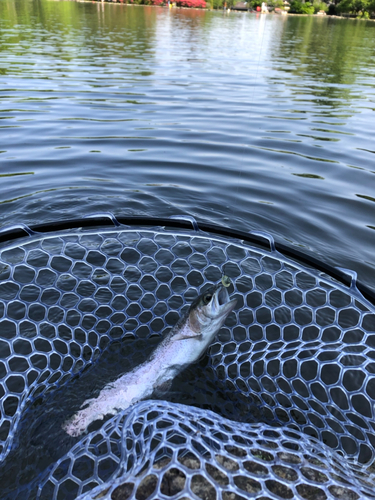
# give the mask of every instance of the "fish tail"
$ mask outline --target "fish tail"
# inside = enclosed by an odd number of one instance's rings
[[[62,425],[63,430],[72,437],[76,437],[82,434],[93,421],[98,420],[102,420],[107,412],[103,412],[96,403],[97,401],[95,398],[90,400],[86,400],[84,404],[90,403],[86,408],[80,410],[69,419]]]
[[[130,404],[126,401],[118,400],[118,390],[111,386],[106,386],[101,392],[98,397],[86,400],[82,405],[81,409],[62,425],[63,430],[72,437],[76,437],[82,434],[93,421],[98,420],[102,420],[108,414],[116,414],[118,410],[126,408]]]

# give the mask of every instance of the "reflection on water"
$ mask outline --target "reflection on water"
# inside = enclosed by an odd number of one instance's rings
[[[0,101],[1,225],[22,222],[32,224],[60,218],[72,218],[100,211],[118,214],[174,215],[182,212],[204,220],[243,229],[262,229],[317,254],[331,264],[355,269],[363,281],[373,287],[374,245],[373,187],[374,183],[374,74],[375,24],[370,22],[326,18],[272,16],[144,7],[113,4],[39,0],[2,0],[0,7]]]
[[[304,78],[308,77],[314,80],[313,84],[308,87],[314,91],[315,97],[314,101],[319,104],[319,97],[323,97],[323,102],[328,102],[334,107],[339,102],[335,99],[346,99],[359,97],[358,89],[338,86],[342,84],[351,85],[355,83],[358,77],[363,78],[366,74],[358,75],[358,70],[364,70],[368,59],[368,34],[364,26],[356,22],[348,23],[344,21],[328,18],[318,18],[306,17],[300,18],[293,17],[288,22],[287,28],[283,31],[281,43],[278,47],[277,59],[281,64],[283,59],[288,63],[294,62],[294,67],[284,67],[284,71]],[[307,90],[306,95],[312,94]]]

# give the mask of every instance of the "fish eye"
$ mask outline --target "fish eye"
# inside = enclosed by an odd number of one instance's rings
[[[206,305],[210,302],[212,298],[212,294],[209,293],[207,294],[203,297],[203,300]]]

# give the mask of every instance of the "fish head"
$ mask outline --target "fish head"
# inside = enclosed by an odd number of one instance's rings
[[[198,335],[202,335],[203,338],[212,339],[224,323],[226,318],[233,311],[238,301],[235,299],[230,300],[230,298],[226,287],[221,284],[212,286],[199,296],[197,298],[191,305],[189,311],[189,318],[190,328]]]

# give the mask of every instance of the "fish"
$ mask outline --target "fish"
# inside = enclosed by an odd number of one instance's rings
[[[72,437],[77,437],[84,433],[89,425],[96,420],[101,420],[107,415],[114,415],[135,403],[148,397],[159,388],[168,387],[177,374],[189,365],[197,361],[209,346],[229,315],[235,309],[237,299],[230,299],[226,286],[221,283],[211,286],[194,300],[187,311],[178,321],[145,362],[103,388],[98,397],[86,400],[81,407],[81,409],[62,425],[63,430]]]

